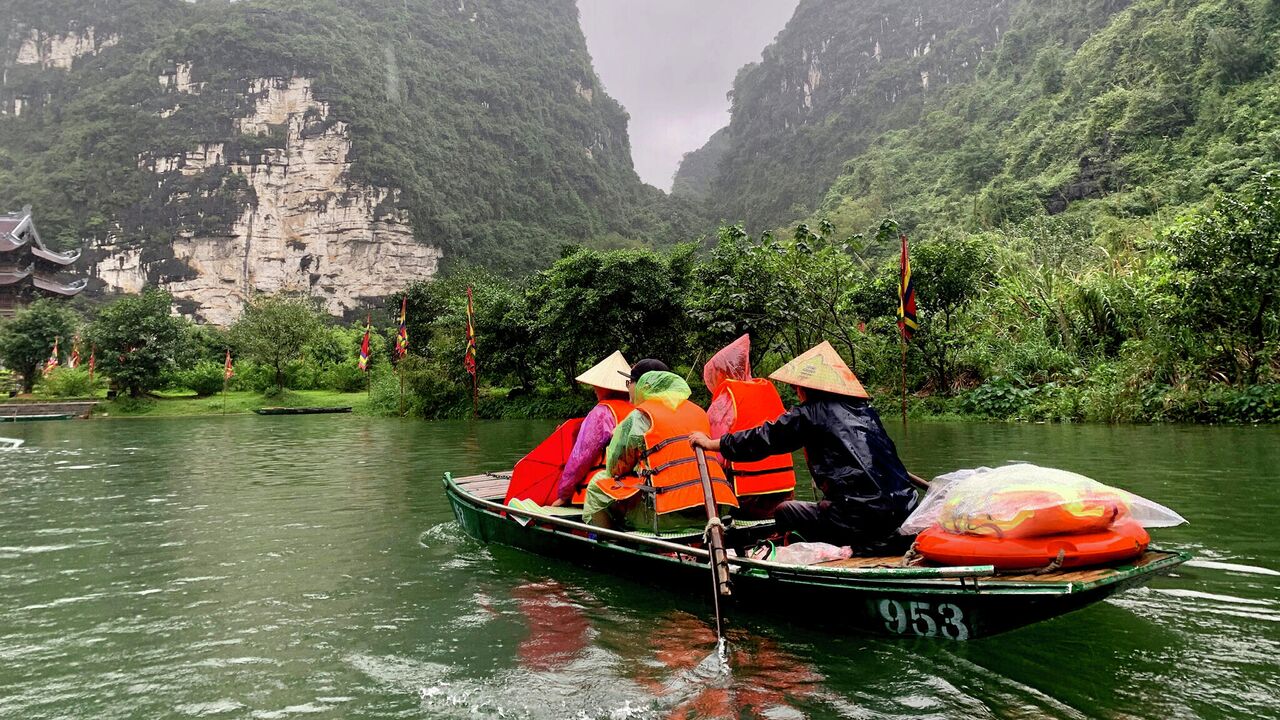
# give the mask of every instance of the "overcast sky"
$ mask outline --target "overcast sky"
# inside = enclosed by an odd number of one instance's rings
[[[595,67],[608,94],[623,104],[630,115],[629,132],[635,167],[642,180],[668,191],[682,155],[702,146],[712,133],[729,123],[727,94],[739,67],[759,60],[763,50],[791,17],[798,0],[578,0],[582,26]]]

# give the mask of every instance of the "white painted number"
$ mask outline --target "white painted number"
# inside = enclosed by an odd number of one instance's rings
[[[900,603],[889,599],[885,599],[880,602],[879,606],[881,615],[884,619],[886,628],[889,632],[896,634],[901,634],[905,632],[907,627],[907,617]]]
[[[963,613],[957,605],[942,602],[935,607],[928,602],[912,601],[907,603],[905,609],[902,603],[890,598],[879,601],[878,608],[886,630],[891,633],[900,635],[909,632],[920,637],[936,637],[940,632],[942,636],[955,640],[967,640],[970,635]]]
[[[908,604],[909,611],[912,622],[912,628],[915,634],[926,637],[933,637],[937,635],[937,626],[934,620],[929,614],[929,605],[926,603],[913,601]]]
[[[969,636],[969,631],[963,620],[963,613],[955,604],[939,604],[938,611],[943,620],[942,632],[945,637],[955,640],[967,640]]]

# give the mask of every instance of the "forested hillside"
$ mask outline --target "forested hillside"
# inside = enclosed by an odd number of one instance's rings
[[[867,327],[849,348],[876,358],[861,367],[879,384],[897,375],[896,335],[889,309],[864,300],[891,293],[899,244],[876,230],[889,217],[911,237],[921,323],[908,356],[908,385],[925,396],[959,398],[963,410],[1000,417],[1083,418],[1092,420],[1274,418],[1280,411],[1280,251],[1280,206],[1280,3],[1275,0],[1109,0],[928,2],[900,0],[856,4],[806,0],[760,62],[742,69],[734,85],[731,123],[714,141],[721,156],[707,184],[705,162],[679,173],[676,186],[705,187],[709,215],[742,222],[751,235],[807,222],[794,234],[803,253],[830,253],[810,241],[809,227],[839,228],[843,245],[864,265],[845,289],[831,286],[831,306],[845,316],[834,328]]]
[[[66,248],[90,239],[106,286],[131,291],[148,282],[174,283],[175,295],[205,307],[235,305],[218,296],[218,281],[202,282],[197,275],[228,275],[235,268],[215,263],[217,253],[242,256],[242,265],[284,264],[285,270],[241,278],[237,291],[320,288],[336,312],[356,304],[353,271],[380,271],[360,250],[334,250],[331,243],[370,243],[417,280],[431,273],[437,262],[469,261],[513,272],[556,258],[561,243],[613,237],[612,244],[670,237],[673,212],[681,229],[697,225],[656,189],[641,184],[632,168],[624,110],[599,88],[571,0],[406,0],[319,0],[186,3],[180,0],[6,0],[0,13],[0,55],[6,70],[0,97],[0,200],[9,206],[34,205],[43,234]],[[369,296],[391,291],[389,278],[373,281]],[[316,269],[322,255],[334,261]]]

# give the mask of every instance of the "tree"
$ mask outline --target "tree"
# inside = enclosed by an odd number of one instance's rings
[[[1280,176],[1268,173],[1257,177],[1243,192],[1233,196],[1220,195],[1211,211],[1181,220],[1161,238],[1160,244],[1173,258],[1173,270],[1182,274],[1182,300],[1187,322],[1215,334],[1218,340],[1217,346],[1228,352],[1236,380],[1256,381],[1268,339],[1277,332],[1276,294],[1280,284]]]
[[[679,246],[666,255],[648,251],[625,251],[601,252],[585,249],[575,250],[535,278],[530,292],[536,312],[535,333],[546,357],[570,388],[574,377],[588,363],[592,363],[619,349],[630,358],[655,357],[674,367],[680,360],[692,359],[686,342],[688,325],[687,303],[691,277],[692,247]]]
[[[5,365],[21,374],[24,391],[30,392],[38,375],[39,368],[48,359],[56,338],[61,338],[68,348],[71,337],[80,320],[72,310],[52,300],[43,299],[36,301],[20,312],[10,321],[0,326],[0,359]]]
[[[942,240],[925,241],[911,249],[912,277],[921,311],[919,317],[920,332],[916,341],[920,345],[925,361],[934,377],[938,392],[947,392],[954,377],[955,356],[969,341],[969,334],[958,327],[957,319],[991,279],[993,262],[991,250],[975,237],[967,236]]]
[[[90,329],[90,339],[97,347],[98,366],[118,385],[135,398],[158,386],[164,372],[174,366],[179,355],[183,351],[189,328],[189,322],[171,313],[172,298],[169,293],[151,287],[139,295],[123,296],[100,310]]]
[[[308,299],[280,294],[271,296],[256,295],[247,302],[241,316],[231,328],[231,342],[241,355],[274,368],[277,389],[284,390],[284,368],[289,362],[301,358],[305,347],[321,328],[320,314]]]

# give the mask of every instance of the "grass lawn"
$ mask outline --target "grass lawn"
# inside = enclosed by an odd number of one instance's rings
[[[212,415],[221,415],[224,411],[222,394],[201,398],[174,392],[174,396],[142,399],[120,398],[100,404],[95,411],[95,416],[118,417],[166,417]],[[287,391],[282,395],[268,398],[258,393],[247,391],[235,391],[226,393],[225,414],[240,414],[251,413],[259,407],[353,407],[353,412],[359,414],[366,411],[367,393],[343,393],[325,390]]]

